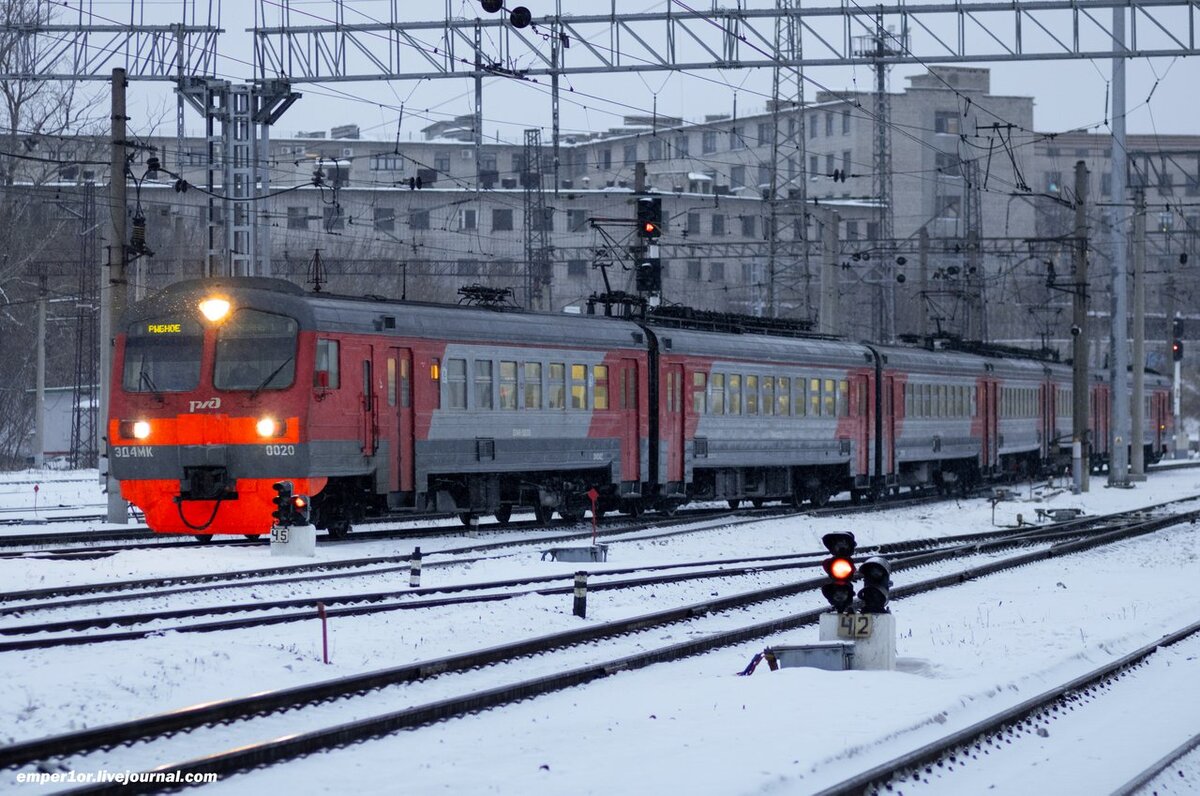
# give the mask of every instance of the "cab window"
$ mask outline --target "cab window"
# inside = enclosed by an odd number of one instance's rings
[[[214,368],[214,387],[224,390],[239,390],[282,389],[289,387],[294,381],[297,338],[297,322],[289,317],[247,308],[243,308],[236,311],[218,330]]]
[[[201,357],[203,345],[203,330],[195,320],[177,318],[164,318],[132,324],[128,327],[124,351],[124,365],[121,384],[126,392],[177,392],[195,389],[199,384]]]

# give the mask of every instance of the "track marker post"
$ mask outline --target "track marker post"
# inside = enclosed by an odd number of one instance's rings
[[[592,488],[586,493],[591,503],[591,514],[593,535],[592,536],[592,542],[593,546],[596,544],[598,531],[597,506],[599,494],[595,488]]]
[[[585,571],[577,571],[575,574],[573,612],[575,616],[582,618],[586,618],[587,580],[589,574]]]
[[[316,604],[318,616],[322,625],[322,635],[323,661],[326,665],[330,664],[328,644],[327,619],[327,615],[326,606],[321,601]]]
[[[410,571],[409,588],[420,588],[422,562],[422,555],[420,547],[417,546],[410,557]]]

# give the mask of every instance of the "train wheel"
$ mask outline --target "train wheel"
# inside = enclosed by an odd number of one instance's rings
[[[726,502],[731,510],[736,510],[740,507],[741,503],[740,499],[730,499]]]
[[[478,516],[470,512],[463,512],[458,515],[461,523],[465,527],[471,527],[472,521]]]
[[[338,539],[344,539],[349,535],[351,528],[351,524],[349,520],[340,519],[330,522],[327,526],[326,531],[331,538]]]
[[[632,499],[625,502],[622,507],[623,512],[632,517],[637,518],[641,516],[643,508],[641,501],[638,499]]]
[[[550,523],[552,516],[553,510],[547,506],[537,505],[534,508],[536,521],[541,525],[545,525]]]
[[[792,508],[797,509],[802,508],[804,501],[804,496],[801,491],[794,488],[790,496],[789,502]]]
[[[578,509],[566,509],[560,508],[558,512],[560,517],[566,522],[572,524],[577,523],[583,518],[583,512]]]
[[[194,534],[195,538],[202,544],[208,544],[212,542],[213,538],[213,534]]]
[[[673,517],[676,513],[680,504],[673,501],[665,501],[659,505],[658,509],[661,514],[668,517]]]
[[[494,517],[499,524],[506,525],[510,521],[512,510],[512,506],[507,504],[502,506],[494,512]]]
[[[252,541],[257,541],[261,539],[263,535],[253,534],[244,534],[245,538]]]
[[[764,499],[760,498],[755,498],[751,500],[752,506],[756,509],[761,508],[764,504]]]
[[[813,489],[810,495],[810,500],[813,505],[817,507],[823,507],[827,505],[831,497],[829,488],[823,485],[819,485]]]

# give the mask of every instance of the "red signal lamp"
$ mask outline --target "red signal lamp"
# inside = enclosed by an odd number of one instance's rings
[[[850,579],[854,575],[855,567],[853,563],[850,559],[842,557],[834,557],[823,562],[823,567],[826,573],[836,581],[845,581]]]

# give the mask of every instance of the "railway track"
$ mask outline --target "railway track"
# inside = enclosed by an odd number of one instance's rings
[[[69,761],[76,770],[97,765],[138,768],[157,765],[156,771],[213,772],[226,775],[457,716],[598,680],[619,672],[680,659],[815,623],[825,606],[793,613],[779,598],[820,587],[825,578],[811,579],[473,651],[338,679],[205,704],[127,722],[10,745],[0,750],[0,767],[17,768],[41,760]],[[975,564],[893,589],[894,601],[999,572],[1131,538],[1197,519],[1200,510],[1138,521],[1080,538]],[[186,748],[226,749],[205,756],[162,765],[175,747],[168,737],[186,733]],[[959,550],[916,554],[897,564],[897,572],[984,548],[977,544]],[[478,669],[504,662],[504,685],[483,687]],[[658,628],[677,625],[688,641],[663,645]],[[735,612],[753,604],[756,616],[772,615],[767,619],[744,625]],[[115,792],[115,786],[95,786],[79,792]],[[131,747],[105,757],[105,750],[127,745]],[[347,699],[372,693],[368,700]]]

